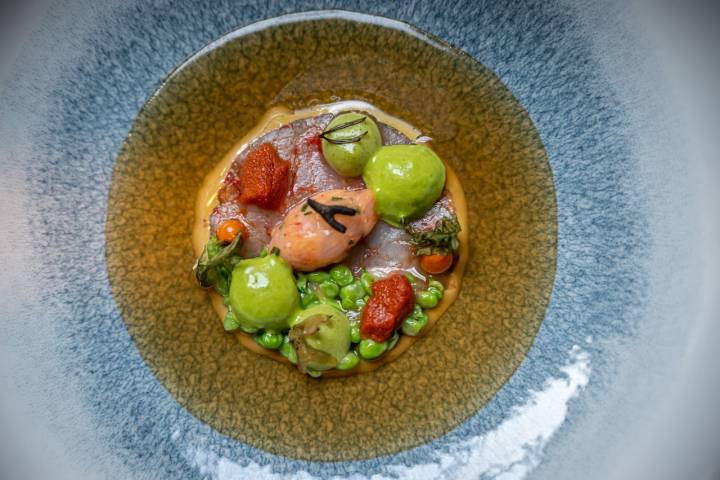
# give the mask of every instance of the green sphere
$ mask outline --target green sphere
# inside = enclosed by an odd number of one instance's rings
[[[350,325],[347,317],[339,310],[331,305],[319,304],[298,312],[291,322],[292,328],[290,334],[290,338],[298,355],[298,359],[307,368],[320,371],[335,367],[345,356],[350,348]]]
[[[368,162],[363,173],[363,178],[367,186],[373,191],[375,199],[375,209],[381,219],[394,226],[401,226],[422,216],[440,197],[445,186],[446,173],[444,164],[430,148],[422,145],[394,145],[381,147]]]
[[[239,325],[248,329],[265,329],[279,331],[289,328],[288,322],[290,317],[298,307],[299,297],[291,267],[282,259],[276,255],[266,255],[268,256],[241,260],[234,268],[232,274],[229,294],[230,304]]]
[[[361,122],[354,124],[327,134],[322,140],[322,151],[326,161],[338,174],[345,176],[360,176],[369,159],[382,144],[381,134],[374,120],[365,114],[354,112],[348,112],[336,116],[325,129],[326,132],[336,127],[364,118]],[[357,141],[351,141],[357,138]]]

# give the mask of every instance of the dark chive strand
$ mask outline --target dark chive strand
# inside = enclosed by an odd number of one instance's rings
[[[357,210],[349,207],[338,205],[324,205],[308,197],[307,203],[310,207],[323,217],[324,220],[334,229],[342,233],[346,233],[346,226],[335,220],[334,215],[342,215],[353,216],[357,214]]]
[[[364,116],[357,119],[347,122],[341,124],[322,132],[319,136],[332,144],[336,144],[337,145],[354,143],[360,141],[367,132],[368,131],[364,131],[360,134],[354,137],[342,139],[334,139],[329,137],[329,134],[339,131],[348,127],[356,125],[361,123],[367,118]]]
[[[355,143],[361,140],[366,133],[367,135],[367,131],[363,131],[362,133],[354,137],[347,138],[341,139],[334,139],[327,136],[325,132],[319,136],[324,139],[330,143],[338,145],[345,144]]]
[[[322,135],[326,135],[343,129],[352,126],[356,125],[363,122],[366,118],[365,116],[364,116],[357,119],[347,122],[341,124],[327,130],[322,133]]]

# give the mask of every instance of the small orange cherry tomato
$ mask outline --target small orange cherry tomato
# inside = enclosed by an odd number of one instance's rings
[[[238,220],[234,219],[229,219],[222,222],[218,227],[216,231],[217,238],[220,242],[229,244],[235,239],[236,235],[240,234],[245,236],[245,228],[243,224]]]
[[[421,256],[420,261],[420,267],[428,273],[433,274],[439,274],[448,270],[453,262],[453,255],[451,254],[434,254]]]

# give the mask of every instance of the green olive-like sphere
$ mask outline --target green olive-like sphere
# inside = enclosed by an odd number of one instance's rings
[[[241,327],[279,331],[287,329],[289,325],[289,319],[298,307],[299,297],[291,267],[280,257],[273,254],[262,257],[241,260],[234,268],[232,274],[229,295],[231,307]]]
[[[399,226],[422,216],[440,197],[444,188],[446,177],[445,166],[438,156],[428,147],[421,145],[393,145],[381,147],[368,162],[363,173],[363,179],[374,195],[376,211],[381,219],[394,226]]]
[[[306,369],[312,369],[320,371],[335,367],[345,356],[350,348],[350,326],[348,318],[339,309],[327,304],[318,304],[298,312],[291,322],[292,327],[290,337],[297,353],[298,359]]]
[[[322,138],[322,151],[326,161],[338,174],[345,176],[360,176],[369,159],[382,144],[381,135],[375,121],[364,113],[348,112],[336,116],[325,129],[326,131],[346,123],[366,117],[362,122],[341,129],[327,134],[332,141]],[[333,141],[351,140],[361,135],[358,140],[347,143],[333,143]]]

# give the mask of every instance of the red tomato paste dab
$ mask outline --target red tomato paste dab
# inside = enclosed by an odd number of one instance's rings
[[[375,281],[372,285],[373,296],[368,301],[362,313],[360,325],[361,339],[371,339],[376,342],[383,342],[389,339],[405,318],[411,313],[414,303],[414,294],[412,286],[406,277],[401,274],[395,274],[386,278]]]
[[[240,178],[242,186],[240,197],[241,203],[257,205],[262,208],[273,210],[278,209],[282,204],[288,190],[288,183],[289,163],[281,158],[273,145],[269,143],[263,143],[249,153],[243,165]]]

